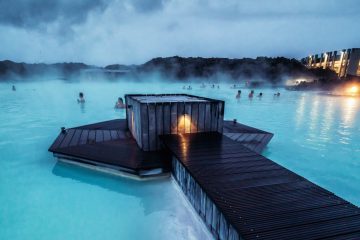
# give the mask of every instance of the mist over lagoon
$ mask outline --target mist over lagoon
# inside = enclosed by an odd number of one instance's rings
[[[237,0],[108,0],[55,1],[0,0],[0,239],[181,239],[217,239],[226,240],[253,239],[360,239],[360,112],[360,53],[358,24],[360,6],[357,0],[333,1]]]

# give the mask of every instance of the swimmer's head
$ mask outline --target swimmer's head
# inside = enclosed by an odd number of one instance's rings
[[[81,98],[85,97],[84,96],[84,95],[81,91],[79,94],[80,99]]]
[[[118,99],[119,102],[123,102],[123,100],[120,96]]]

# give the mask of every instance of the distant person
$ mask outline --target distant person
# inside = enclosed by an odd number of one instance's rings
[[[122,98],[120,97],[119,96],[118,100],[115,105],[115,108],[120,109],[124,109],[125,107],[125,105]]]
[[[16,88],[13,84],[12,89],[12,91],[16,91]]]
[[[187,89],[190,90],[192,90],[192,87],[189,85]]]
[[[79,98],[77,99],[78,103],[85,103],[84,95],[81,91],[79,94]]]
[[[212,84],[212,88],[215,88],[215,86],[216,85]]]
[[[241,96],[241,90],[238,90],[236,97],[236,99],[239,99]]]
[[[260,98],[262,98],[263,94],[261,91],[258,96]]]
[[[254,90],[251,90],[251,91],[248,96],[249,98],[253,98],[254,94]]]
[[[280,92],[278,92],[274,94],[274,97],[279,97],[280,96]]]
[[[220,89],[220,86],[218,84],[217,88]]]

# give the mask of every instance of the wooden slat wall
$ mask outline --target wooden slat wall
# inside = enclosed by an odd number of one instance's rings
[[[141,126],[142,122],[141,124],[142,119],[140,113],[141,113],[140,108],[140,103],[134,100],[131,97],[127,96],[125,97],[127,106],[131,106],[131,108],[127,108],[126,111],[128,128],[141,149],[143,144],[142,141],[142,131],[141,133],[142,128],[140,127],[135,127],[137,126]]]
[[[219,102],[217,106],[218,106],[218,114],[219,112],[218,120],[217,131],[221,133],[223,132],[223,128],[224,114],[224,102]]]
[[[134,135],[133,131],[132,120],[131,116],[133,111],[133,107],[130,108],[128,107],[126,109],[126,117],[127,125],[133,135]],[[133,101],[129,96],[125,96],[125,102],[127,106],[131,106],[129,105],[133,106]]]
[[[177,102],[177,114],[176,123],[177,129],[176,133],[185,133],[185,129],[184,124],[185,122],[182,116],[184,115],[185,109],[185,104],[183,102],[179,102],[178,104]]]
[[[166,134],[170,134],[171,132],[171,105],[169,103],[165,103],[164,105],[163,103],[163,110],[162,108],[163,114],[163,133]]]
[[[176,134],[177,132],[177,105],[179,104],[175,103],[171,103],[171,130],[171,134]]]
[[[199,103],[199,111],[198,115],[199,113],[198,120],[198,132],[204,132],[205,130],[205,103]]]
[[[206,103],[205,110],[205,132],[207,132],[211,131],[211,105],[210,103]]]
[[[142,128],[135,126],[141,126],[142,122],[141,115],[141,107],[140,103],[136,103],[135,105],[134,103],[134,119],[135,127],[134,127],[136,134],[138,144],[142,149]]]
[[[191,133],[191,130],[193,122],[191,116],[192,116],[191,112],[192,114],[192,104],[190,103],[186,104],[185,105],[185,109],[184,113],[185,113],[188,119],[190,119],[190,121],[185,121],[185,125],[184,127],[185,133]]]
[[[145,151],[151,150],[149,148],[149,127],[148,108],[148,104],[140,104],[140,118],[139,118],[141,129],[141,136],[142,148]]]
[[[192,122],[190,132],[193,133],[199,132],[198,131],[198,124],[199,116],[198,118],[199,114],[199,103],[192,103],[191,106],[191,118]]]
[[[163,104],[160,103],[155,105],[156,111],[156,136],[162,135],[164,131],[163,126],[164,120],[164,115],[163,117],[164,110],[163,112],[164,107]],[[160,141],[159,141],[158,137],[156,137],[157,145],[157,149],[160,149],[161,147]]]
[[[148,126],[149,136],[149,150],[156,150],[157,148],[157,141],[158,135],[156,129],[156,124],[157,126],[156,119],[156,104],[147,104],[148,116],[148,122],[149,122]]]
[[[133,107],[127,109],[127,120],[128,126],[133,136],[136,140],[140,148],[146,151],[153,151],[161,148],[160,142],[157,136],[164,134],[190,133],[215,131],[222,132],[223,120],[223,102],[178,102],[156,103],[141,103],[126,95],[126,103]]]

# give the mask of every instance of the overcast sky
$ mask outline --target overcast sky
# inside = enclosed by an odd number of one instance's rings
[[[360,46],[360,1],[355,0],[184,0],[13,0],[0,0],[0,60],[7,59],[32,63],[43,62],[49,63],[69,61],[100,65],[115,63],[132,64],[142,63],[152,58],[178,55],[183,56],[226,57],[235,58],[265,56],[282,56],[299,58],[312,53]]]

